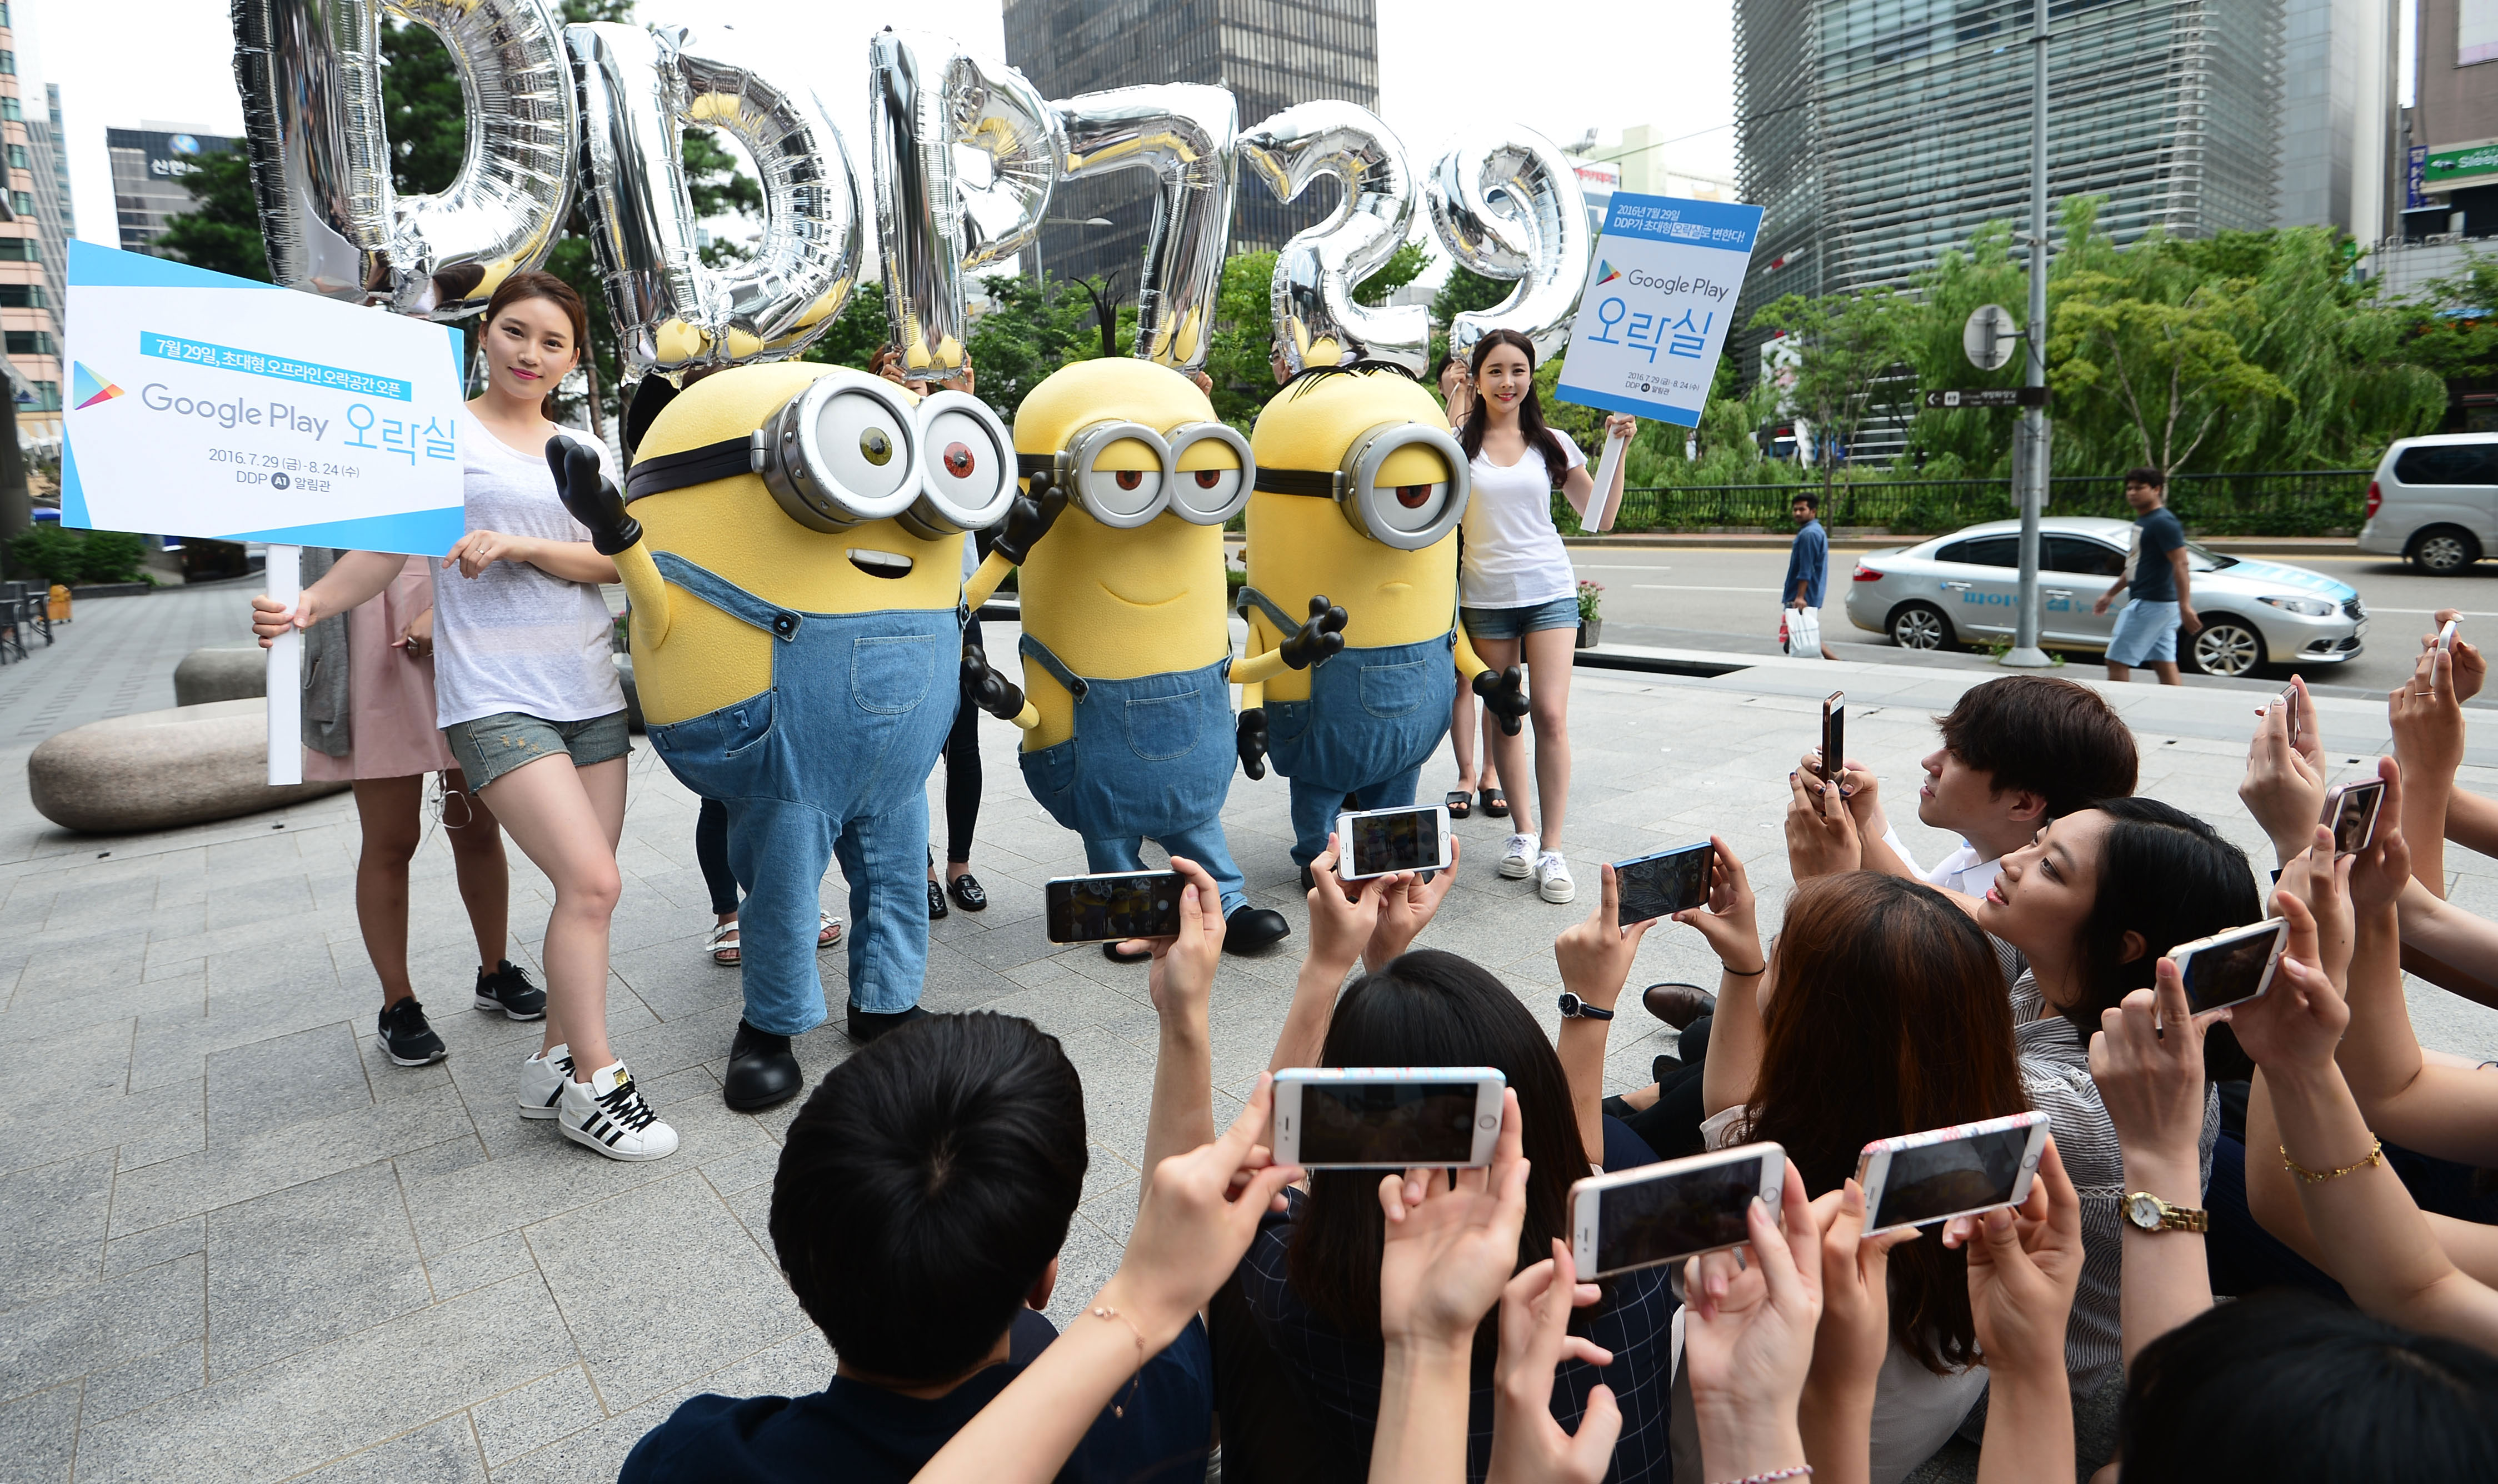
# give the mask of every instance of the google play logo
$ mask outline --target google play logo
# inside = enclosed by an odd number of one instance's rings
[[[124,389],[98,375],[82,363],[75,363],[73,385],[74,408],[80,409],[127,395]]]
[[[1599,260],[1598,275],[1595,281],[1596,287],[1614,281],[1621,277],[1621,271],[1612,266],[1609,261]]]

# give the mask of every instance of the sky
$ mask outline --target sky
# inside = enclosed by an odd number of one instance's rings
[[[1731,8],[1720,0],[1671,0],[1636,8],[1617,0],[1538,0],[1530,7],[1461,0],[1378,0],[1383,117],[1403,141],[1418,173],[1468,127],[1521,123],[1568,145],[1592,126],[1611,139],[1628,124],[1657,124],[1667,137],[1696,136],[1658,151],[1679,168],[1731,177],[1734,163]],[[213,134],[239,134],[242,117],[233,82],[228,6],[218,0],[14,0],[21,81],[60,83],[80,236],[112,245],[116,235],[103,130],[163,119]],[[952,0],[944,6],[820,0],[639,0],[639,19],[685,24],[701,36],[724,30],[723,44],[773,57],[802,57],[857,161],[863,159],[866,38],[883,24],[940,25],[972,50],[1003,55],[1003,24],[998,0]]]

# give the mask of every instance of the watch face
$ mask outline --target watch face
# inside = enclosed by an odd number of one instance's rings
[[[1559,1007],[1561,1015],[1565,1017],[1577,1016],[1583,1002],[1573,993],[1565,991],[1559,997]]]
[[[2162,1223],[2162,1213],[2158,1201],[2148,1194],[2137,1194],[2127,1200],[2127,1218],[2139,1228],[2147,1230],[2158,1229]]]

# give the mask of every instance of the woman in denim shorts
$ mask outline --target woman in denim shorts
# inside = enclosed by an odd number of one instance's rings
[[[547,993],[545,1041],[523,1066],[517,1108],[521,1117],[553,1120],[563,1137],[616,1160],[656,1160],[677,1148],[677,1133],[657,1117],[606,1040],[610,919],[622,887],[616,856],[625,803],[628,735],[621,684],[610,659],[612,621],[597,586],[618,576],[562,504],[543,448],[560,430],[549,418],[552,389],[575,367],[587,339],[586,309],[574,290],[550,274],[529,272],[509,277],[490,302],[482,330],[489,385],[460,420],[466,532],[444,561],[435,599],[436,717],[452,757],[517,845],[549,878],[557,895],[541,950]],[[400,568],[400,557],[352,552],[304,592],[292,614],[264,597],[255,600],[255,631],[269,637],[365,600]]]

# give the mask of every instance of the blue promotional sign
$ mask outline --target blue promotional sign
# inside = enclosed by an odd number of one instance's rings
[[[1566,402],[1696,428],[1713,381],[1761,219],[1761,208],[1729,203],[1617,193],[1614,197],[1580,304],[1556,394]]]
[[[459,440],[463,403],[459,334],[456,329],[75,241],[68,261],[71,382],[63,470],[63,526],[442,556],[464,531]]]

